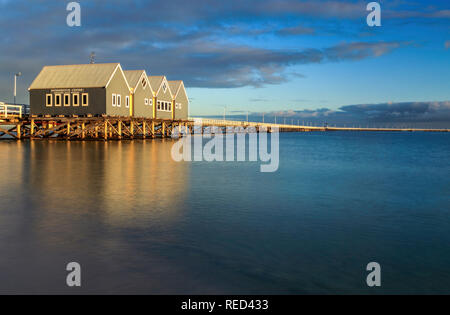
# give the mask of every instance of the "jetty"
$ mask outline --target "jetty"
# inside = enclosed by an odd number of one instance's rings
[[[248,132],[249,130],[257,132],[264,130],[271,132],[276,129],[280,132],[328,132],[335,131],[418,132],[449,132],[450,129],[427,129],[405,128],[369,128],[314,126],[310,126],[253,122],[199,118],[179,119],[144,118],[134,117],[119,117],[103,115],[95,117],[74,115],[68,116],[59,115],[55,116],[45,115],[41,117],[25,113],[22,106],[3,104],[0,108],[0,139],[16,140],[29,139],[89,140],[119,140],[160,138],[171,137],[174,132],[182,131],[192,133],[199,128],[201,133],[211,127],[222,128],[224,133],[227,128],[237,128]]]

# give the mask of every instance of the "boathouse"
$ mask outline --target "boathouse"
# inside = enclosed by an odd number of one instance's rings
[[[184,85],[183,81],[179,80],[175,81],[168,81],[170,89],[173,95],[173,101],[172,105],[174,109],[173,112],[173,119],[188,119],[188,113],[189,101]]]
[[[154,102],[156,105],[155,115],[156,114],[155,118],[168,119],[172,119],[172,111],[173,107],[172,104],[173,100],[173,96],[171,91],[167,80],[165,76],[149,76],[149,81],[151,85],[154,90]]]
[[[120,64],[118,63],[109,63],[105,64],[90,64],[72,65],[44,66],[29,88],[30,98],[30,113],[33,115],[49,115],[53,116],[62,115],[87,115],[98,116],[102,115],[126,117],[130,115],[130,87]]]
[[[147,75],[145,70],[133,70],[129,71],[127,69],[124,73],[131,88],[131,92],[132,96],[131,98],[130,115],[134,117],[153,118],[153,90],[151,86]]]

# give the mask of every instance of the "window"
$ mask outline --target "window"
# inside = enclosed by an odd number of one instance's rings
[[[168,103],[166,102],[165,101],[164,108],[167,112],[168,107]]]
[[[52,105],[53,95],[51,94],[46,94],[46,105],[47,107],[51,107]]]
[[[88,93],[83,93],[82,96],[82,106],[86,106],[85,107],[89,105],[89,100]]]
[[[160,110],[161,108],[161,102],[159,101],[157,101],[157,109]],[[50,104],[50,106],[51,106],[51,105]]]
[[[73,100],[72,105],[75,106],[79,106],[79,93],[74,93],[73,96]]]
[[[129,96],[126,96],[126,103],[125,104],[126,108],[129,108],[130,104],[130,100]]]
[[[66,107],[70,106],[70,94],[64,94],[64,106]]]
[[[121,95],[118,94],[117,97],[117,107],[121,107]]]
[[[115,107],[116,105],[116,94],[112,94],[112,106]]]
[[[149,106],[152,106],[153,105],[152,102],[154,100],[150,99],[149,100]]]
[[[61,106],[61,94],[55,94],[55,106]]]
[[[146,97],[144,103],[145,101],[145,105],[148,105],[148,99]]]
[[[182,109],[182,104],[180,103],[178,103],[178,109],[182,110],[180,109]]]
[[[167,87],[166,83],[163,84],[163,89],[164,93],[166,93]]]
[[[171,103],[168,103],[168,111],[171,111]]]
[[[142,84],[145,89],[147,82],[145,79],[146,78],[143,78],[142,83]]]

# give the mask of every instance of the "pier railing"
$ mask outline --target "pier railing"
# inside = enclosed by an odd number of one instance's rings
[[[16,105],[0,104],[0,118],[13,118],[17,117],[18,118],[22,118],[23,114],[23,107],[20,105]]]

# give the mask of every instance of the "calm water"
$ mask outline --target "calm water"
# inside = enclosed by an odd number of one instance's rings
[[[277,173],[259,173],[259,163],[242,162],[228,163],[175,163],[170,159],[171,140],[120,142],[0,142],[0,293],[118,293],[211,294],[392,293],[450,293],[450,134],[399,133],[304,133],[280,135],[280,167]],[[82,266],[82,289],[65,287],[66,263],[77,260]],[[366,264],[373,260],[382,265],[382,287],[374,289],[366,286]]]

